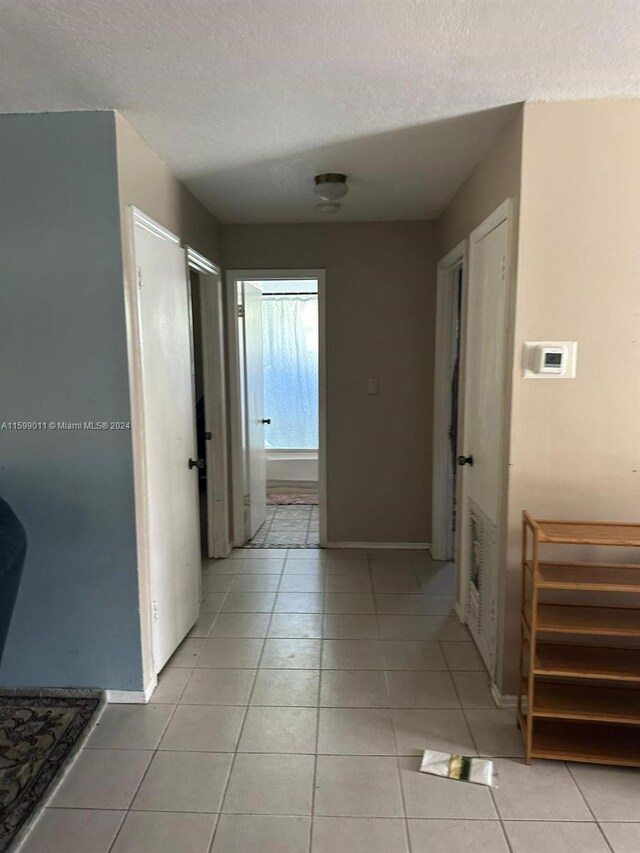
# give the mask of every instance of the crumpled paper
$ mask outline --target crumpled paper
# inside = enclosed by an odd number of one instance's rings
[[[423,755],[420,772],[460,781],[492,787],[496,787],[496,775],[493,768],[493,760],[452,754],[430,750],[426,750]]]

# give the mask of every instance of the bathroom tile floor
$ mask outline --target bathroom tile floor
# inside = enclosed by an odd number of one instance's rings
[[[228,560],[205,562],[201,619],[165,668],[150,705],[109,705],[101,721],[22,848],[22,853],[353,853],[598,853],[636,853],[640,848],[640,774],[633,770],[539,761],[527,768],[512,712],[495,709],[482,665],[469,635],[453,613],[453,566],[431,561],[426,552],[279,550],[236,550]],[[427,748],[496,757],[499,788],[491,789],[419,774],[420,753]]]
[[[281,547],[310,548],[319,546],[319,511],[317,505],[280,505],[276,506],[267,506],[266,520],[249,544],[254,547]]]

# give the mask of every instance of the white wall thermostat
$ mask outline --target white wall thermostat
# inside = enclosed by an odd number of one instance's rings
[[[577,342],[557,342],[537,341],[535,342],[525,342],[523,352],[523,378],[576,378]]]
[[[559,374],[563,373],[565,368],[567,352],[565,348],[561,346],[560,347],[540,345],[537,349],[536,358],[536,370],[538,373]]]

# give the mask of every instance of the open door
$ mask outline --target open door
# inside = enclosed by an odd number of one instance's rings
[[[196,621],[199,613],[200,551],[196,456],[195,403],[191,333],[191,310],[186,256],[176,237],[138,212],[134,210],[134,249],[136,266],[143,411],[146,526],[145,535],[150,567],[153,654],[155,670],[159,672]]]
[[[264,384],[262,310],[262,291],[257,285],[243,281],[243,306],[245,383],[246,475],[247,539],[252,539],[266,519],[266,459],[264,426],[269,420],[265,418],[264,407]]]
[[[216,271],[205,279],[201,294],[201,303],[203,322],[203,367],[205,391],[206,462],[207,478],[207,549],[209,558],[220,558],[227,557],[231,549],[229,538],[227,437],[227,427],[222,292],[220,273]]]
[[[454,560],[456,551],[455,533],[456,525],[456,491],[458,447],[459,397],[461,313],[466,245],[465,240],[438,263],[435,352],[433,438],[432,516],[431,556],[436,560]]]
[[[201,386],[203,410],[198,416],[198,448],[205,461],[205,485],[204,496],[206,511],[201,514],[203,528],[206,533],[203,552],[210,558],[225,558],[230,554],[229,507],[226,371],[222,288],[220,269],[188,246],[187,257],[191,273],[194,322],[194,341],[196,348],[196,387]],[[201,374],[198,378],[198,366]]]
[[[504,489],[506,481],[506,461],[504,452],[505,376],[508,312],[509,207],[508,202],[473,232],[470,239],[468,287],[465,332],[463,437],[460,443],[459,469],[462,488],[460,538],[460,553],[462,586],[460,598],[468,625],[490,673],[494,674],[497,649],[500,542],[502,534]]]

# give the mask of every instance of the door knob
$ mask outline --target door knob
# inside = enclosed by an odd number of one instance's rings
[[[203,459],[199,459],[193,460],[195,459],[190,458],[188,462],[189,469],[196,468],[200,469],[204,469],[205,465],[205,461]]]
[[[473,466],[474,460],[472,455],[467,456],[459,455],[457,461],[459,466],[464,466],[466,465]]]
[[[271,419],[269,418],[264,418],[260,420],[262,424],[271,424]]]

